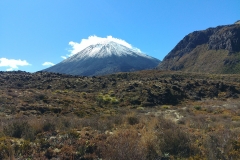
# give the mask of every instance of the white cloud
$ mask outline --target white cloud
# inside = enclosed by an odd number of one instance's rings
[[[140,49],[136,48],[135,49],[132,45],[121,39],[115,38],[111,36],[108,36],[105,38],[98,37],[94,35],[95,36],[89,36],[88,39],[82,39],[80,43],[75,42],[71,41],[70,40],[69,45],[73,48],[69,50],[70,54],[67,56],[71,56],[79,52],[87,47],[91,45],[98,44],[107,43],[111,41],[118,43],[129,48],[134,49],[140,52]],[[63,56],[62,57],[63,59]]]
[[[46,66],[51,66],[56,65],[54,63],[50,62],[45,62],[41,65]]]
[[[13,71],[15,69],[11,68],[7,68],[9,69],[6,69],[6,71]]]
[[[67,57],[65,56],[60,56],[62,57],[60,58],[67,59]]]
[[[22,60],[18,59],[19,60],[14,59],[0,58],[0,67],[11,67],[6,70],[9,71],[17,70],[19,66],[27,66],[32,64],[29,64],[26,60]]]

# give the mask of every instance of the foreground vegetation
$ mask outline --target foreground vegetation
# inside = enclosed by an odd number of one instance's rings
[[[117,159],[121,160],[136,159],[211,159],[240,159],[240,105],[239,101],[240,87],[240,75],[229,75],[195,74],[176,72],[144,71],[133,73],[124,73],[98,77],[77,77],[47,73],[40,73],[31,74],[23,72],[0,72],[0,113],[1,117],[0,132],[0,159],[80,159],[84,160],[97,159]]]

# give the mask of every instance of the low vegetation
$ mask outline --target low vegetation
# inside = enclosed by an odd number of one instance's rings
[[[103,159],[109,160],[114,159],[124,160],[137,159],[212,159],[240,159],[240,105],[239,100],[240,88],[239,75],[231,75],[195,74],[177,72],[144,71],[132,73],[123,73],[99,77],[79,77],[40,72],[32,74],[24,72],[0,72],[0,79],[0,159],[78,159],[86,160]]]

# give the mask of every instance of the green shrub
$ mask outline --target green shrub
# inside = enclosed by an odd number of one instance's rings
[[[130,125],[134,125],[139,123],[139,121],[138,117],[134,116],[130,116],[126,118],[128,119],[127,120]]]
[[[100,106],[104,104],[104,105],[113,104],[118,104],[119,102],[117,98],[112,95],[107,94],[103,95],[101,92],[97,97],[97,99],[96,97],[97,101]]]
[[[3,131],[6,136],[8,136],[18,138],[22,138],[30,140],[33,140],[35,137],[35,131],[32,126],[29,125],[28,122],[25,121],[21,122],[17,122],[19,121],[15,122],[14,122],[6,126],[4,126]]]
[[[197,110],[201,110],[201,106],[195,106],[193,107]]]
[[[80,135],[76,130],[72,130],[68,131],[68,137],[72,139],[77,139],[81,136]]]
[[[86,117],[84,116],[86,115],[85,111],[79,110],[80,111],[75,111],[74,114],[78,116],[80,118]]]
[[[157,136],[159,141],[158,140],[159,147],[163,156],[163,157],[167,155],[169,156],[182,157],[189,157],[192,153],[193,148],[191,146],[190,136],[189,134],[185,132],[174,123],[170,121],[163,119],[162,118],[157,126],[158,132]]]
[[[55,124],[54,124],[50,122],[45,122],[43,125],[43,130],[46,131],[54,131],[56,127]]]

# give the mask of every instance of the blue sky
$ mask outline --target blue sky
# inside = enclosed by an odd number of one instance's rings
[[[28,0],[0,0],[0,70],[4,71],[9,70],[22,70],[30,72],[35,72],[46,68],[52,64],[56,64],[62,61],[64,57],[68,57],[73,49],[69,42],[76,43],[80,43],[83,38],[87,40],[89,36],[105,37],[109,36],[126,41],[133,47],[137,48],[146,54],[162,60],[184,36],[191,32],[221,25],[231,24],[240,19],[240,0],[172,0],[143,0],[139,1],[133,0],[90,0],[86,1],[82,0],[36,0],[32,1]]]

